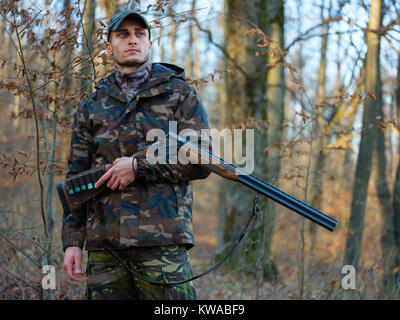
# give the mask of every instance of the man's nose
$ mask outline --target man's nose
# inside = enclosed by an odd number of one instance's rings
[[[129,42],[133,44],[137,44],[138,40],[135,34],[132,34],[129,38]]]

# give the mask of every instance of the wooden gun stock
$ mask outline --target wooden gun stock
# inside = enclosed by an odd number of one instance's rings
[[[113,166],[110,164],[99,166],[70,177],[67,179],[57,184],[57,189],[60,200],[62,205],[65,212],[70,212],[73,208],[77,207],[86,202],[90,199],[101,193],[106,189],[106,185],[101,186],[100,188],[96,189],[94,187],[98,179],[109,170]]]

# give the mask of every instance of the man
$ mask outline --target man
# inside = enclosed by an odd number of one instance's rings
[[[145,156],[138,155],[138,149],[149,144],[145,135],[151,130],[157,128],[167,132],[171,121],[176,121],[178,133],[185,129],[192,129],[199,133],[201,129],[208,129],[207,115],[195,90],[185,82],[183,69],[169,64],[151,64],[150,59],[152,44],[149,24],[143,16],[132,11],[124,11],[112,17],[108,27],[106,50],[114,59],[114,71],[96,85],[96,90],[76,111],[73,126],[67,177],[103,164],[113,164],[112,168],[97,181],[96,188],[105,183],[108,188],[106,192],[64,216],[62,235],[63,247],[65,252],[64,267],[70,280],[82,282],[87,280],[87,299],[196,299],[196,291],[191,283],[176,285],[155,285],[133,276],[121,262],[104,250],[104,246],[113,250],[128,266],[148,279],[160,282],[171,282],[189,279],[192,274],[186,250],[194,246],[191,209],[193,198],[191,180],[207,178],[209,172],[197,165],[149,163]],[[85,242],[88,253],[88,263],[85,276],[82,272],[82,248]]]

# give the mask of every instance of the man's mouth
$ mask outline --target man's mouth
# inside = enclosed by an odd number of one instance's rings
[[[126,52],[129,53],[138,53],[141,51],[139,49],[133,48],[129,48],[131,49],[127,49]]]

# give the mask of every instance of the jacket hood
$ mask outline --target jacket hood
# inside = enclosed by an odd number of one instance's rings
[[[178,77],[183,79],[184,81],[185,79],[185,73],[184,69],[180,67],[173,64],[165,63],[153,63],[153,67],[152,71],[154,71],[156,73],[163,73],[170,74],[171,77]]]

